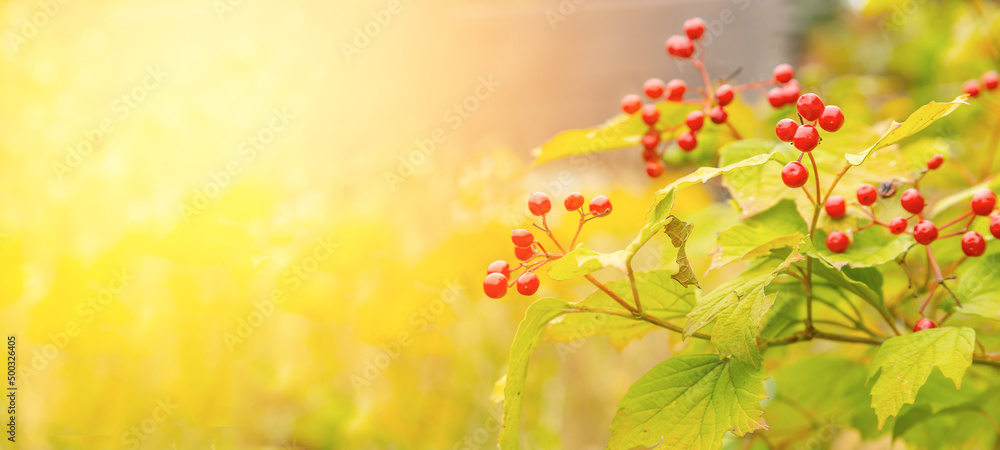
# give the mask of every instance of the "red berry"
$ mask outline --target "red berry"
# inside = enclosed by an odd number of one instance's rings
[[[792,66],[788,64],[780,64],[774,68],[773,75],[776,82],[784,84],[789,82],[794,76],[794,70]]]
[[[847,250],[850,244],[850,241],[846,234],[839,231],[833,231],[826,237],[826,245],[829,250],[834,253],[842,253]]]
[[[975,231],[969,231],[963,235],[961,242],[962,250],[967,256],[974,257],[982,256],[986,249],[986,242],[982,235]]]
[[[809,176],[809,173],[803,164],[797,161],[792,161],[785,165],[781,174],[782,180],[787,187],[792,188],[796,188],[804,186],[808,180]]]
[[[984,74],[981,78],[983,85],[989,90],[995,90],[1000,82],[1000,77],[996,71],[989,71]]]
[[[990,217],[990,224],[989,228],[991,233],[995,238],[1000,239],[1000,216],[995,215]]]
[[[915,240],[922,245],[928,245],[938,238],[938,230],[934,224],[927,220],[922,220],[914,226],[913,233]]]
[[[839,107],[831,105],[825,107],[819,119],[819,124],[822,129],[829,132],[836,132],[844,125],[844,117],[843,113]]]
[[[653,99],[657,99],[661,97],[664,93],[665,87],[663,80],[656,78],[651,78],[645,82],[643,88],[644,92],[649,98]]]
[[[683,97],[686,90],[686,84],[683,80],[677,79],[673,79],[667,83],[666,88],[667,96],[667,100],[672,101],[679,101],[683,100]]]
[[[785,118],[779,121],[776,126],[776,134],[779,139],[784,142],[792,142],[799,125],[795,120]]]
[[[857,190],[857,198],[860,203],[865,206],[870,206],[876,202],[878,197],[877,191],[874,187],[869,184],[862,184]]]
[[[942,154],[938,154],[933,156],[928,160],[927,165],[928,169],[933,170],[937,169],[944,163],[944,158]]]
[[[527,272],[518,277],[517,282],[517,289],[520,294],[527,296],[533,295],[538,289],[540,282],[538,277],[532,272]]]
[[[785,104],[785,94],[784,90],[780,87],[774,87],[769,90],[767,94],[768,100],[772,107],[779,108]]]
[[[697,146],[697,141],[696,137],[694,133],[690,131],[686,131],[679,136],[677,140],[678,146],[683,150],[688,152],[694,150]]]
[[[579,192],[574,192],[569,194],[564,201],[564,207],[569,211],[575,211],[581,208],[584,202],[584,197]]]
[[[503,297],[507,291],[507,277],[500,273],[491,273],[486,276],[483,285],[485,294],[491,298],[498,299]]]
[[[646,174],[652,178],[656,178],[660,176],[664,171],[664,164],[660,161],[651,161],[647,162],[646,169]]]
[[[728,84],[723,84],[716,89],[715,95],[719,106],[725,106],[731,103],[734,98],[735,94],[732,87]]]
[[[813,125],[802,125],[796,129],[793,139],[793,145],[801,151],[806,152],[811,151],[817,147],[820,138],[818,130],[817,131]]]
[[[924,199],[917,189],[911,188],[903,192],[900,198],[901,206],[907,211],[913,214],[919,214],[923,209],[925,205],[925,201]]]
[[[600,195],[593,198],[589,204],[589,208],[590,212],[600,215],[610,213],[612,209],[612,205],[610,201],[605,195]]]
[[[497,273],[501,274],[505,277],[509,278],[510,274],[510,268],[509,264],[505,261],[501,260],[497,260],[492,263],[488,266],[487,274]]]
[[[892,234],[897,235],[904,233],[907,227],[907,219],[901,217],[897,217],[892,220],[889,224],[889,229]]]
[[[994,208],[996,203],[996,196],[992,190],[988,189],[982,189],[975,194],[972,198],[971,205],[972,210],[976,215],[983,216],[990,215]]]
[[[793,80],[789,82],[789,83],[782,87],[785,96],[784,100],[784,104],[795,104],[801,93],[801,89],[797,81]]]
[[[686,118],[686,123],[691,131],[696,131],[700,130],[703,126],[704,122],[704,112],[700,110],[696,110],[689,113]]]
[[[914,332],[917,332],[929,329],[936,328],[936,324],[932,320],[928,318],[921,318],[915,325],[913,329]]]
[[[529,197],[528,204],[529,211],[536,216],[541,216],[548,213],[551,209],[551,203],[547,195],[541,192],[535,192]]]
[[[622,99],[621,103],[621,107],[623,111],[627,114],[632,114],[640,110],[642,106],[642,101],[641,97],[635,94],[628,94]]]
[[[644,148],[642,155],[643,160],[648,162],[651,161],[659,160],[660,156],[656,148]]]
[[[704,33],[706,27],[706,23],[701,18],[695,17],[685,21],[683,27],[686,34],[691,40],[696,40],[700,38]]]
[[[966,81],[963,85],[963,91],[971,97],[976,97],[980,94],[979,82],[975,79]]]
[[[710,111],[709,115],[712,122],[716,124],[721,124],[726,122],[728,115],[724,109],[720,106],[714,106]]]
[[[830,196],[825,205],[825,209],[827,213],[831,218],[836,219],[842,218],[846,213],[846,203],[844,197],[837,195]]]
[[[516,229],[512,231],[512,241],[516,247],[530,247],[534,241],[534,237],[531,232],[525,229]]]
[[[660,117],[660,113],[655,104],[648,104],[643,106],[641,110],[642,116],[642,120],[648,125],[653,125],[657,123]]]
[[[799,97],[797,101],[797,110],[804,120],[809,121],[817,121],[824,111],[824,104],[818,95],[812,93],[808,93]]]
[[[659,144],[660,140],[660,133],[654,130],[643,136],[642,141],[644,148],[648,149],[655,148]]]
[[[535,252],[534,247],[515,247],[515,255],[518,260],[522,261],[526,261],[530,259],[534,256]]]
[[[688,58],[692,56],[694,52],[694,46],[690,38],[686,36],[677,35],[673,35],[666,41],[666,50],[670,55],[681,58]]]

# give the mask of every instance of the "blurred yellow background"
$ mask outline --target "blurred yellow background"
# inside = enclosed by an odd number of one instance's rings
[[[582,237],[600,252],[621,249],[633,236],[656,189],[678,174],[651,181],[636,150],[531,166],[531,150],[561,130],[595,125],[614,114],[622,94],[637,91],[647,77],[698,79],[695,71],[677,66],[663,54],[663,42],[689,16],[717,19],[727,9],[737,18],[714,36],[709,67],[719,78],[741,69],[740,79],[764,76],[793,53],[791,7],[787,1],[560,1],[466,2],[383,0],[354,2],[227,0],[0,1],[0,295],[0,332],[18,337],[18,445],[3,441],[0,448],[495,448],[499,405],[490,399],[521,315],[531,300],[549,295],[576,301],[592,290],[586,286],[543,279],[538,295],[490,300],[480,292],[487,263],[513,257],[508,232],[531,224],[524,202],[532,191],[549,192],[557,206],[570,191],[611,196],[615,213],[588,226]],[[603,448],[614,407],[631,382],[682,344],[658,331],[617,353],[604,338],[540,347],[530,370],[524,417],[529,442],[544,448]],[[715,205],[712,226],[698,228],[687,249],[700,276],[707,267],[715,232],[736,219],[725,205]],[[654,240],[637,260],[646,269],[672,265],[672,247]],[[710,194],[692,189],[677,210],[695,223]],[[575,218],[555,216],[552,223],[561,235],[573,232]]]
[[[0,162],[0,331],[18,337],[18,448],[493,448],[498,405],[489,400],[494,382],[503,374],[509,344],[528,298],[492,301],[480,294],[487,262],[512,257],[508,230],[529,224],[523,202],[531,192],[610,194],[616,213],[588,235],[596,248],[613,249],[625,242],[649,203],[650,182],[637,176],[638,161],[616,171],[595,158],[529,172],[530,149],[563,128],[595,124],[612,113],[624,84],[607,87],[602,98],[589,97],[584,76],[546,98],[565,97],[569,109],[584,101],[597,108],[541,121],[559,111],[528,95],[545,89],[534,85],[554,64],[523,35],[554,36],[543,14],[552,4],[461,4],[409,2],[109,1],[82,3],[50,0],[3,2]],[[601,442],[616,398],[654,359],[622,364],[609,348],[595,346],[596,353],[557,365],[553,348],[534,374],[564,373],[566,384],[553,392],[584,391],[577,400],[562,399],[531,417],[543,443],[573,429],[565,444]],[[622,376],[614,388],[585,394],[599,379],[579,376],[581,370],[611,365],[605,376]],[[497,16],[516,24],[532,18],[519,32],[499,26],[475,39],[462,38]],[[588,63],[579,50],[553,40],[543,52],[563,52],[580,70]],[[650,40],[642,51],[664,65],[659,44]],[[562,294],[581,296],[587,287],[562,286]],[[538,296],[559,294],[554,283],[545,282]],[[602,191],[616,175],[618,191]],[[662,346],[630,347],[635,354]],[[555,219],[564,233],[574,224]]]

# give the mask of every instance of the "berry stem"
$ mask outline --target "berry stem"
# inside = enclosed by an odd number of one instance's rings
[[[626,309],[633,314],[637,314],[639,312],[623,299],[594,277],[588,274],[584,277],[596,287],[608,295]],[[567,253],[565,249],[558,241],[547,225],[546,216],[542,215],[543,230],[557,247],[564,253]]]
[[[816,188],[816,199],[821,201],[815,205],[814,212],[809,231],[811,235],[816,227],[822,205],[826,203],[826,199],[823,199],[820,183],[817,164],[815,158],[810,151],[808,155],[811,165],[812,165]]]
[[[565,255],[566,251],[557,240],[554,235],[551,231],[547,224],[546,215],[541,216],[543,226],[542,229],[557,247],[561,251],[562,251]]]
[[[833,190],[842,178],[852,166],[849,162],[838,172],[828,189],[825,197],[823,200],[823,204],[827,201],[832,194]]]
[[[742,136],[736,129],[728,119],[725,123],[733,135],[736,140],[743,140]]]
[[[710,77],[701,58],[704,58],[704,53],[705,51],[703,47],[699,46],[700,51],[699,58],[691,60],[692,64],[699,72],[705,87],[705,91],[703,94],[706,100],[711,100],[712,91]]]
[[[634,316],[638,316],[638,311],[627,302],[594,277],[588,274],[588,275],[583,276],[596,287],[608,295],[628,311]]]
[[[564,310],[567,312],[573,313],[577,312],[590,313],[598,313],[645,321],[655,325],[675,332],[683,335],[684,331],[682,327],[665,321],[654,316],[644,315],[640,317],[628,314],[619,311],[597,308],[593,308],[580,306],[575,309]],[[688,336],[700,339],[710,340],[712,336],[702,333],[693,333]]]
[[[805,186],[800,187],[804,193],[805,193],[807,197],[814,206],[817,205],[817,202],[809,191]]]
[[[575,246],[575,244],[586,221],[586,214],[581,209],[577,211],[579,212],[580,216],[578,227],[573,237],[569,248],[572,250]]]
[[[939,231],[949,227],[969,217],[969,216],[974,214],[972,210],[969,210],[964,214],[953,220],[945,224],[938,228],[940,230]]]

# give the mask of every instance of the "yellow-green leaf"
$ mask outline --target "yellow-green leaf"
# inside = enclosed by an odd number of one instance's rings
[[[637,146],[641,143],[642,136],[647,132],[649,127],[642,120],[640,112],[630,115],[620,114],[601,126],[592,129],[572,130],[562,132],[544,144],[537,151],[536,163],[542,163],[570,156],[593,153],[609,150]],[[660,123],[674,125],[682,123],[687,113],[694,110],[696,106],[673,102],[662,102],[656,105],[660,112]],[[661,139],[666,140],[674,139],[682,131],[678,130],[661,133]]]
[[[880,227],[871,227],[853,234],[853,238],[848,249],[842,253],[833,253],[825,246],[826,233],[822,231],[817,232],[813,239],[814,249],[809,256],[819,257],[825,262],[838,269],[845,266],[857,268],[877,266],[894,261],[910,249],[916,243],[910,235],[892,235]]]
[[[970,328],[945,327],[926,330],[889,339],[880,346],[869,368],[869,382],[877,377],[871,389],[872,405],[878,417],[880,429],[888,417],[896,415],[904,404],[913,404],[919,390],[927,380],[935,366],[960,389],[965,370],[972,364],[972,357],[975,344],[975,332]]]
[[[760,364],[762,358],[757,345],[757,338],[761,321],[764,315],[773,304],[775,296],[765,294],[764,289],[778,274],[794,262],[802,260],[803,256],[795,249],[782,253],[773,253],[734,279],[720,286],[700,299],[696,307],[689,313],[684,332],[686,337],[715,321],[712,331],[712,342],[716,345],[723,356],[731,356],[756,367]]]
[[[503,410],[503,425],[500,431],[498,439],[501,449],[515,449],[519,447],[519,436],[521,405],[529,360],[537,345],[547,324],[552,320],[566,313],[566,309],[571,309],[573,305],[557,299],[547,298],[536,301],[529,307],[515,334],[510,353],[503,392],[504,405]]]
[[[785,200],[766,211],[751,217],[722,231],[717,237],[717,248],[712,260],[710,270],[716,269],[732,262],[767,256],[771,250],[801,244],[808,233],[808,227],[799,214],[793,202]]]
[[[995,320],[1000,320],[1000,254],[991,254],[974,261],[972,266],[960,276],[955,292],[963,305],[958,310],[965,314],[971,314]]]
[[[948,115],[961,105],[968,104],[964,100],[969,97],[966,93],[952,101],[943,103],[931,102],[919,108],[902,123],[892,122],[887,132],[873,145],[861,153],[844,155],[849,163],[856,166],[863,164],[865,160],[871,153],[899,142],[908,137],[913,135],[927,127],[932,123]]]
[[[764,420],[761,401],[767,398],[764,383],[768,376],[762,368],[753,368],[732,359],[722,359],[713,354],[675,356],[655,366],[632,385],[620,402],[611,426],[611,434],[608,449],[625,449],[639,446],[669,449],[721,449],[723,435],[728,432],[741,436],[754,431],[768,428]]]

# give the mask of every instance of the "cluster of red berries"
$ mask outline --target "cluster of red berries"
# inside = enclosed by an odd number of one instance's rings
[[[486,295],[495,299],[502,298],[510,287],[516,285],[519,293],[526,296],[533,295],[541,285],[535,271],[547,263],[561,258],[563,254],[550,254],[528,229],[514,229],[511,234],[515,255],[520,262],[513,270],[515,274],[519,270],[525,270],[513,281],[511,266],[504,260],[496,260],[488,266],[487,273],[483,286]],[[594,197],[589,203],[589,212],[582,211],[585,200],[582,194],[575,192],[568,195],[564,201],[564,207],[571,212],[576,211],[581,215],[577,235],[585,222],[591,219],[608,215],[612,210],[612,205],[608,197],[601,195]],[[562,248],[553,236],[546,222],[546,216],[553,208],[548,196],[540,191],[529,196],[528,207],[530,214],[542,218],[543,227],[538,227],[546,233],[562,251]]]
[[[774,68],[773,75],[773,79],[778,85],[767,91],[767,98],[772,107],[779,108],[785,105],[796,103],[801,93],[801,89],[798,83],[794,78],[794,71],[791,65],[785,64],[780,64]]]
[[[894,235],[910,233],[919,244],[928,245],[940,238],[945,238],[962,235],[961,247],[966,256],[975,257],[983,255],[986,249],[986,241],[980,233],[969,229],[976,217],[983,216],[990,216],[990,232],[996,238],[1000,238],[1000,215],[994,211],[997,201],[995,193],[989,189],[980,190],[972,198],[969,211],[957,219],[939,228],[930,220],[923,219],[922,213],[926,205],[925,199],[916,187],[905,190],[900,196],[900,204],[904,210],[912,214],[918,221],[908,233],[907,229],[909,220],[905,217],[897,217],[886,223],[879,221],[876,217],[872,208],[879,196],[879,192],[872,185],[864,184],[859,186],[856,193],[858,202],[862,208],[869,207],[867,211],[873,222],[865,227],[876,225],[885,227]],[[838,231],[829,233],[826,242],[828,249],[835,253],[841,253],[849,247],[851,241],[845,233]],[[826,213],[833,219],[842,218],[846,212],[845,200],[842,196],[831,195],[824,206]],[[968,218],[963,230],[939,237],[940,230],[960,222]],[[934,155],[927,163],[928,171],[941,167],[944,159],[942,155]],[[896,190],[882,190],[882,197],[891,197]]]
[[[991,91],[995,90],[1000,82],[1000,75],[995,71],[989,71],[982,75],[980,80],[970,79],[963,84],[963,91],[971,97],[977,97],[980,93],[982,88]]]
[[[798,160],[790,162],[783,168],[781,176],[785,185],[791,188],[803,187],[809,179],[809,173],[801,161],[804,154],[815,149],[821,141],[820,134],[815,125],[828,132],[836,132],[844,125],[844,115],[839,107],[832,105],[824,105],[819,95],[808,93],[800,96],[795,102],[801,122],[786,118],[779,121],[776,126],[776,135],[782,142],[790,142],[794,147],[802,152]]]
[[[704,125],[706,116],[716,125],[727,123],[728,114],[724,108],[734,100],[736,92],[750,88],[763,89],[760,84],[779,85],[768,92],[769,101],[776,108],[799,97],[799,84],[794,79],[794,70],[789,64],[781,64],[775,68],[773,80],[765,83],[752,83],[735,87],[728,84],[722,84],[714,89],[714,96],[708,96],[712,86],[706,86],[703,99],[694,103],[702,104],[700,108],[689,113],[685,119],[686,130],[676,137],[677,146],[686,153],[696,149],[698,145],[697,135]],[[665,170],[660,149],[662,129],[657,126],[660,119],[660,113],[655,103],[643,103],[643,98],[636,94],[628,94],[621,100],[621,108],[627,114],[641,113],[642,119],[649,127],[642,139],[643,148],[642,157],[646,164],[646,174],[653,178],[659,177]],[[709,78],[702,61],[693,57],[700,47],[704,58],[704,49],[696,44],[705,33],[706,23],[700,18],[695,17],[684,22],[684,35],[672,35],[666,42],[665,46],[668,54],[674,57],[691,61],[702,74],[707,83]],[[686,84],[682,79],[673,79],[666,83],[658,78],[651,78],[643,84],[643,93],[652,101],[663,99],[670,102],[685,102]],[[777,93],[774,99],[770,93]]]

